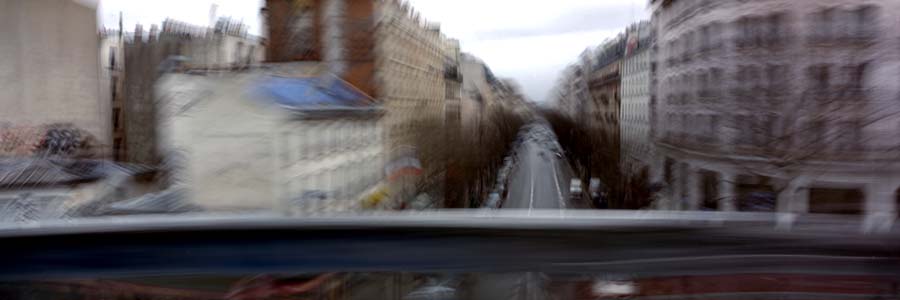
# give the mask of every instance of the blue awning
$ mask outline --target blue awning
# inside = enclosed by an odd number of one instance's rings
[[[267,98],[278,104],[294,109],[350,108],[360,108],[374,105],[374,99],[339,78],[330,76],[297,78],[268,76],[258,84],[257,90]]]

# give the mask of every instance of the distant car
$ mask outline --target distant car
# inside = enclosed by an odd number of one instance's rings
[[[590,179],[589,190],[592,197],[599,196],[600,193],[605,187],[602,183],[599,178],[594,177]]]
[[[574,200],[578,200],[581,199],[583,191],[582,187],[582,183],[580,179],[576,178],[572,178],[570,182],[569,189],[569,193],[570,199]]]
[[[487,202],[485,206],[489,207],[490,208],[497,208],[497,207],[500,203],[501,198],[500,194],[496,193],[497,192],[493,192],[489,194]]]
[[[606,188],[605,186],[599,178],[590,178],[589,193],[591,200],[596,208],[600,208],[603,209],[608,208]]]

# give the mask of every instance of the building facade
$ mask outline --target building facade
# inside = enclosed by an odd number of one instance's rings
[[[571,116],[575,114],[575,106],[577,102],[573,96],[573,90],[571,87],[571,83],[574,79],[573,77],[575,72],[576,66],[572,65],[568,65],[561,73],[551,91],[551,96],[558,111],[566,115]]]
[[[89,151],[93,157],[110,157],[111,141],[111,107],[109,99],[101,95],[101,64],[98,50],[100,43],[97,27],[96,8],[85,4],[81,1],[55,0],[38,0],[34,1],[7,1],[0,14],[5,22],[0,28],[0,52],[5,56],[0,62],[0,101],[4,108],[0,112],[3,130],[10,138],[3,141],[4,148],[16,148],[17,142],[10,137],[25,135],[40,128],[66,126],[83,133],[92,140]],[[30,154],[3,149],[4,153]],[[40,145],[18,145],[26,147],[43,147]]]
[[[177,65],[188,69],[221,70],[243,69],[262,62],[265,51],[260,38],[247,34],[246,25],[226,18],[220,18],[213,27],[197,26],[170,19],[164,21],[161,28],[153,24],[147,32],[141,25],[137,25],[133,32],[105,34],[101,49],[106,76],[101,79],[110,83],[105,91],[112,100],[112,110],[113,144],[117,159],[122,161],[154,165],[160,162],[157,139],[157,106],[154,102],[155,84],[160,75]]]
[[[444,43],[445,48],[443,52],[445,56],[444,74],[445,98],[445,123],[449,128],[456,129],[460,129],[462,118],[461,101],[462,83],[462,75],[460,71],[460,57],[461,55],[459,41],[454,39],[447,39]]]
[[[360,209],[363,195],[382,181],[385,155],[382,139],[381,108],[369,97],[347,83],[324,72],[325,67],[300,63],[271,64],[266,70],[205,76],[196,72],[167,74],[158,84],[160,100],[163,104],[161,135],[161,145],[173,177],[173,188],[185,188],[190,200],[208,210],[279,210],[301,213],[324,211],[343,211]]]
[[[625,49],[625,39],[623,33],[601,44],[594,53],[595,57],[588,78],[588,89],[591,96],[590,101],[581,106],[579,121],[584,123],[596,136],[592,139],[602,146],[602,151],[596,154],[603,160],[609,162],[610,166],[603,168],[607,174],[620,174],[621,150],[620,116],[621,108],[621,63]],[[622,176],[607,176],[605,184],[613,186],[618,186],[626,182]]]
[[[619,117],[619,129],[621,137],[621,170],[627,175],[639,175],[645,177],[649,177],[649,166],[653,159],[653,143],[650,135],[651,87],[651,66],[653,61],[651,57],[651,50],[653,43],[649,22],[645,21],[629,26],[626,32],[626,50],[621,65],[621,113]]]
[[[658,121],[654,125],[658,155],[654,176],[669,187],[663,208],[756,211],[774,211],[786,213],[845,213],[866,215],[867,226],[896,218],[900,168],[897,137],[900,132],[900,107],[897,103],[900,92],[897,82],[900,37],[890,13],[900,10],[900,2],[879,0],[844,1],[832,0],[810,1],[740,1],[660,0],[652,2],[658,49],[655,59],[658,63]]]
[[[101,88],[101,93],[111,106],[110,126],[112,133],[111,141],[112,139],[111,158],[118,161],[124,160],[125,153],[124,144],[125,133],[124,130],[124,94],[123,90],[125,85],[124,52],[124,34],[119,30],[105,30],[101,32],[100,41],[100,50],[101,74],[100,78]]]
[[[471,54],[467,53],[462,53],[460,63],[460,70],[462,78],[461,95],[461,116],[463,132],[474,134],[480,130],[485,116],[485,112],[497,103],[497,98],[491,86],[490,82],[496,80],[491,70],[483,61]]]
[[[455,109],[455,104],[446,102],[456,96],[456,89],[459,79],[452,76],[454,66],[458,65],[459,50],[458,43],[441,34],[439,25],[426,21],[405,2],[394,0],[372,0],[360,1],[338,0],[313,0],[297,1],[267,0],[265,11],[270,39],[269,62],[306,61],[325,62],[330,72],[349,82],[382,103],[386,111],[385,122],[388,147],[394,149],[409,146],[412,132],[417,122],[428,119],[445,120],[447,108]]]
[[[558,110],[563,113],[574,119],[578,119],[584,117],[582,112],[584,107],[592,101],[592,98],[589,86],[590,76],[592,73],[593,62],[595,58],[592,48],[586,48],[579,56],[578,60],[565,68],[555,87],[555,96]]]
[[[446,59],[453,57],[453,48],[445,46],[447,39],[441,32],[438,25],[426,21],[406,3],[393,0],[377,1],[378,16],[376,38],[376,78],[379,88],[379,100],[383,101],[387,110],[386,123],[389,143],[391,148],[395,148],[410,144],[411,133],[417,122],[428,119],[443,119],[447,91],[444,74]]]

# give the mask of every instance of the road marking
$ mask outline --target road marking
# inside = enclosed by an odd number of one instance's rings
[[[561,193],[561,189],[559,185],[559,179],[558,174],[556,168],[557,170],[558,165],[555,163],[553,163],[553,169],[552,167],[553,172],[554,182],[557,190],[558,198],[560,204],[560,208],[566,208],[566,206],[563,200],[563,197]]]
[[[535,184],[534,167],[532,164],[532,166],[529,170],[531,183],[530,198],[529,206],[528,215],[530,215],[533,207],[534,198]]]

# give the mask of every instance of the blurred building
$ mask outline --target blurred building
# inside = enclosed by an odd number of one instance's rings
[[[375,34],[376,44],[376,74],[379,90],[379,100],[383,101],[387,110],[386,118],[390,147],[395,148],[411,143],[411,133],[415,128],[417,123],[427,120],[442,120],[444,116],[445,101],[448,95],[445,79],[445,65],[450,68],[457,63],[451,61],[448,64],[447,59],[453,59],[458,48],[444,46],[448,43],[448,38],[441,33],[439,25],[426,21],[406,3],[394,0],[376,1],[378,12],[377,30]]]
[[[454,108],[455,87],[459,79],[453,77],[453,67],[457,65],[459,45],[442,34],[438,25],[426,21],[406,3],[394,0],[299,0],[295,1],[267,0],[264,12],[269,33],[268,61],[275,62],[304,61],[324,62],[330,72],[348,82],[383,104],[385,109],[386,145],[389,149],[398,149],[410,146],[412,133],[418,122],[429,120],[443,121],[447,114],[445,108]]]
[[[382,180],[384,163],[381,120],[382,110],[374,100],[345,81],[327,74],[327,68],[316,63],[281,63],[243,72],[217,73],[207,70],[193,70],[165,75],[160,81],[158,98],[164,107],[161,133],[162,143],[168,166],[172,169],[174,188],[186,188],[189,199],[208,210],[284,209],[291,211],[340,211],[360,208],[360,198]]]
[[[445,100],[445,121],[449,128],[460,129],[462,118],[461,104],[462,90],[462,84],[463,78],[460,70],[461,56],[459,41],[454,39],[446,39],[443,46],[445,48],[443,52],[445,56],[444,72]]]
[[[651,58],[651,49],[653,45],[653,36],[650,31],[651,27],[648,21],[643,21],[629,26],[626,31],[626,49],[620,66],[621,80],[621,112],[619,118],[619,129],[621,137],[621,157],[622,171],[624,175],[639,175],[644,178],[649,177],[649,167],[653,160],[653,146],[650,134],[651,88],[651,68],[653,60]]]
[[[900,2],[887,0],[743,1],[656,0],[652,2],[658,46],[658,116],[656,141],[660,155],[655,164],[656,177],[670,186],[666,209],[706,209],[800,213],[864,213],[869,221],[896,218],[900,169],[897,137],[900,132],[900,116],[897,51],[900,38],[891,13],[900,10]]]
[[[495,76],[489,67],[480,59],[469,53],[464,53],[461,55],[460,70],[462,78],[461,105],[462,125],[464,132],[476,133],[480,131],[484,122],[488,112],[501,106],[502,102],[502,96],[498,88],[501,84],[499,79]]]
[[[592,48],[587,48],[579,56],[579,60],[570,65],[564,70],[562,75],[556,85],[556,95],[552,95],[557,98],[557,106],[560,111],[576,120],[584,120],[585,114],[584,106],[592,101],[590,90],[588,84],[590,75],[592,71],[594,57]]]
[[[599,154],[609,162],[621,162],[620,156],[621,138],[620,130],[621,96],[621,63],[624,56],[626,40],[624,34],[620,34],[602,44],[594,52],[595,57],[588,76],[588,89],[591,96],[590,101],[581,106],[583,116],[582,121],[600,135],[598,140],[605,146],[604,153]],[[608,167],[619,169],[618,163]],[[617,182],[608,182],[607,184],[615,185]]]
[[[562,113],[569,116],[573,116],[576,112],[574,108],[578,102],[575,100],[572,83],[575,79],[574,76],[576,72],[577,65],[568,65],[562,72],[556,80],[556,82],[551,92],[551,98],[557,110]]]
[[[100,61],[101,65],[100,88],[101,93],[111,106],[111,114],[110,118],[112,135],[112,159],[120,161],[125,160],[124,141],[125,137],[124,126],[124,100],[125,72],[124,65],[125,61],[124,57],[124,33],[120,30],[103,30],[100,34]]]
[[[514,78],[504,77],[494,81],[492,87],[498,100],[498,105],[494,108],[518,113],[525,113],[526,99],[519,84]]]
[[[158,164],[161,159],[157,149],[157,106],[154,102],[154,84],[162,74],[177,65],[187,68],[217,70],[222,71],[245,68],[262,62],[265,51],[261,38],[249,35],[245,25],[227,18],[219,18],[213,27],[196,26],[170,19],[163,21],[161,30],[153,24],[147,32],[141,25],[137,25],[133,32],[112,32],[102,35],[101,53],[110,55],[103,55],[104,69],[109,73],[100,80],[109,80],[108,90],[103,88],[112,100],[113,143],[117,160],[146,164]]]
[[[0,28],[0,53],[4,56],[0,61],[0,103],[5,108],[0,111],[1,129],[4,137],[0,140],[2,156],[30,156],[46,150],[52,143],[48,141],[49,129],[64,126],[79,134],[79,138],[56,137],[58,141],[68,140],[72,142],[57,143],[52,147],[85,148],[82,154],[97,157],[109,157],[111,145],[111,102],[100,94],[101,76],[98,47],[99,43],[95,7],[86,5],[83,1],[55,0],[37,0],[33,1],[5,1],[0,17],[5,22]]]
[[[119,163],[104,159],[36,158],[0,159],[0,222],[19,222],[49,220],[65,218],[93,216],[122,213],[112,208],[117,202],[152,191],[156,188],[152,181],[155,170],[145,166]]]

